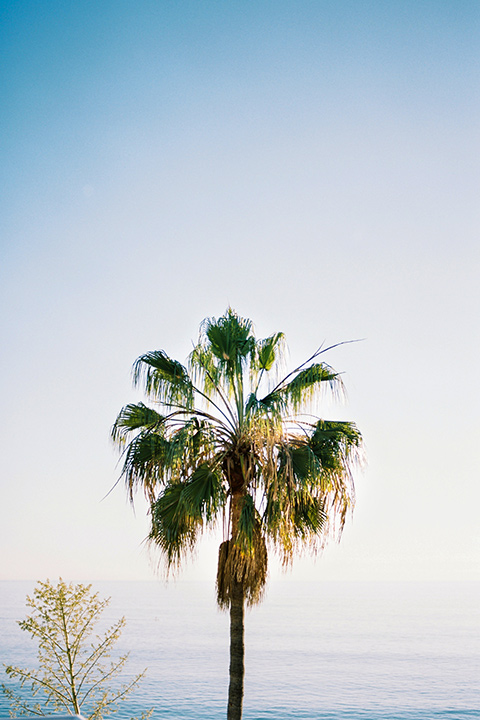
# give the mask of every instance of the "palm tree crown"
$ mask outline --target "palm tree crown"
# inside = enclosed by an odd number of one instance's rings
[[[157,409],[139,403],[126,405],[118,415],[111,436],[123,449],[123,473],[131,500],[136,489],[143,489],[150,503],[151,523],[149,540],[162,551],[168,567],[179,565],[186,554],[193,549],[203,530],[223,518],[226,537],[220,547],[217,577],[217,596],[220,607],[230,608],[236,592],[242,603],[253,604],[260,599],[267,579],[267,545],[278,550],[285,564],[306,544],[314,549],[322,545],[330,530],[341,532],[348,509],[354,505],[354,488],[351,469],[361,450],[361,436],[354,423],[322,420],[305,412],[314,410],[322,386],[336,393],[342,392],[342,379],[330,366],[317,359],[325,350],[321,348],[286,377],[281,375],[285,353],[283,333],[256,340],[251,321],[238,316],[230,307],[222,317],[206,319],[201,325],[199,340],[190,355],[187,368],[161,351],[149,352],[137,359],[133,369],[134,385],[142,387]]]

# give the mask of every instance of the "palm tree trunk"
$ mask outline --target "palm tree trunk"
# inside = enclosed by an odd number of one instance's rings
[[[227,720],[241,720],[243,707],[244,681],[244,609],[245,595],[243,581],[239,581],[236,577],[232,577],[230,589],[230,653],[229,686],[227,713]],[[242,505],[244,500],[244,479],[241,465],[238,461],[229,470],[228,479],[232,494],[230,510],[231,516],[231,542],[236,543],[238,528]]]
[[[230,612],[230,675],[228,701],[227,720],[241,720],[242,714],[244,687],[244,591],[242,583],[235,582],[231,595]]]

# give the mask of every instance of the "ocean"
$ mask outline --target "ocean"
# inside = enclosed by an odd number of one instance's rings
[[[480,717],[480,583],[370,583],[296,582],[288,578],[271,582],[264,603],[246,612],[246,664],[244,720],[465,720]],[[126,720],[153,706],[153,720],[223,720],[226,716],[229,652],[228,615],[216,609],[213,585],[209,583],[180,581],[165,583],[161,581],[93,583],[94,590],[112,599],[104,620],[110,622],[125,614],[128,623],[117,646],[119,652],[130,651],[128,668],[132,675],[147,667],[147,674],[138,690],[114,717]],[[25,616],[24,599],[33,589],[33,583],[0,582],[0,662],[35,667],[36,644],[14,623]],[[0,693],[0,718],[8,717],[8,704]]]

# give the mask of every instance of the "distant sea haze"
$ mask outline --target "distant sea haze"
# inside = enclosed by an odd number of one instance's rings
[[[264,603],[246,613],[246,666],[244,720],[466,720],[480,717],[480,583],[340,583],[296,582],[286,579],[270,583]],[[129,670],[133,674],[148,666],[147,676],[137,691],[114,717],[126,720],[153,706],[157,720],[225,720],[229,655],[228,615],[217,610],[211,583],[178,581],[167,584],[160,582],[109,582],[92,584],[102,596],[112,596],[111,604],[105,615],[105,625],[125,614],[128,622],[118,646],[119,652],[130,651]],[[33,590],[34,582],[0,582],[0,614],[1,662],[35,667],[36,644],[14,623],[25,616],[24,597]],[[0,697],[0,717],[7,718],[9,709],[4,697]]]

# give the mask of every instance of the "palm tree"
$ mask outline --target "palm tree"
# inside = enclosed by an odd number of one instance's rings
[[[112,429],[113,440],[123,449],[123,475],[132,503],[135,490],[142,488],[149,502],[151,523],[149,541],[161,550],[168,568],[179,567],[186,554],[192,551],[203,530],[223,519],[224,541],[220,544],[216,584],[218,605],[230,611],[230,675],[227,720],[242,719],[244,668],[244,607],[260,601],[267,580],[267,544],[278,551],[286,565],[305,544],[316,551],[333,531],[339,538],[348,509],[354,506],[354,488],[351,470],[361,448],[361,436],[354,423],[327,421],[304,413],[314,408],[321,388],[327,385],[334,393],[342,390],[342,379],[330,366],[317,360],[328,349],[319,349],[304,363],[281,379],[285,345],[282,332],[263,339],[255,339],[251,320],[240,318],[230,307],[222,317],[206,319],[201,325],[199,341],[189,356],[188,368],[158,350],[140,356],[133,367],[134,386],[141,386],[157,410],[140,402],[123,407]]]

